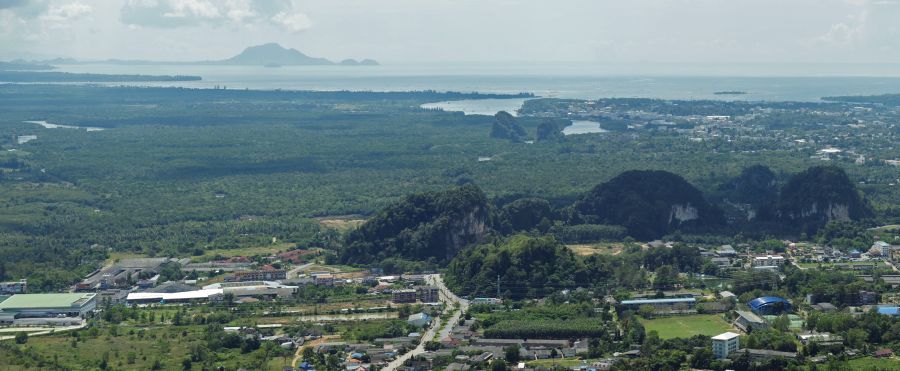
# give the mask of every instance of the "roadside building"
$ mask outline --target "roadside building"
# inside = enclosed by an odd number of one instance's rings
[[[27,293],[27,280],[23,279],[22,280],[10,282],[0,282],[0,295],[23,294]]]
[[[732,257],[737,255],[737,251],[730,245],[722,245],[722,246],[718,248],[715,252],[717,256],[724,257]]]
[[[476,298],[471,299],[470,304],[475,305],[501,305],[502,303],[502,299],[496,298],[476,297]]]
[[[712,342],[712,348],[714,356],[718,359],[724,359],[728,357],[728,355],[740,349],[740,335],[732,332],[726,332],[711,338]]]
[[[286,279],[286,272],[283,270],[254,270],[250,271],[242,271],[236,272],[225,281],[234,282],[259,281],[273,281]]]
[[[14,295],[5,300],[0,303],[0,311],[6,315],[12,314],[16,319],[21,318],[46,317],[86,317],[97,307],[97,293],[53,293],[51,294],[20,294]]]
[[[400,290],[393,290],[392,295],[392,302],[397,303],[416,303],[416,290],[408,289],[402,289]]]
[[[436,303],[440,301],[439,296],[439,288],[432,286],[417,286],[415,289],[417,294],[418,300],[423,303]]]
[[[321,273],[313,275],[315,285],[320,286],[333,286],[335,281],[334,274],[330,273]]]

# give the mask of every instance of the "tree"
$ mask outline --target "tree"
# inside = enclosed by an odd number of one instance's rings
[[[653,318],[652,317],[655,312],[655,308],[653,305],[645,304],[646,305],[641,305],[639,308],[639,314],[643,317],[647,319]]]
[[[789,329],[790,324],[790,320],[786,314],[783,314],[775,319],[773,322],[773,327],[778,330],[783,332],[787,332]]]
[[[501,360],[497,359],[492,362],[492,370],[495,371],[506,371],[507,369],[507,363],[503,360]]]
[[[520,359],[520,347],[514,344],[504,348],[505,360],[510,363],[517,363]]]
[[[663,265],[656,269],[655,273],[655,277],[653,281],[653,287],[656,289],[664,289],[672,287],[677,281],[678,273],[673,266],[669,265]]]
[[[27,343],[28,339],[28,335],[25,331],[20,331],[15,334],[15,342],[18,344],[23,344]]]
[[[691,359],[691,367],[697,369],[709,369],[711,364],[713,360],[713,353],[709,348],[703,347],[695,350]]]

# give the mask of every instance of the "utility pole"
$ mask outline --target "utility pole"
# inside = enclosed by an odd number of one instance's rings
[[[497,278],[497,298],[500,299],[500,276],[498,273]]]

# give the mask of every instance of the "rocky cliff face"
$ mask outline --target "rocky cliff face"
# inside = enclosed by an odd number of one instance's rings
[[[689,204],[683,205],[679,205],[675,204],[677,205],[672,205],[671,211],[669,219],[670,226],[674,221],[678,221],[676,224],[685,222],[695,220],[700,218],[700,214],[698,209]]]
[[[720,223],[722,219],[720,211],[705,200],[700,191],[676,174],[663,171],[628,171],[594,188],[573,205],[570,224],[601,224],[618,225],[626,227],[630,236],[640,239],[653,239],[681,228],[701,228]]]
[[[444,264],[466,246],[480,242],[487,228],[488,212],[487,198],[479,188],[472,184],[440,192],[432,192],[410,195],[403,200],[382,210],[357,230],[350,233],[345,241],[345,248],[341,255],[341,260],[345,263],[372,263],[391,258],[409,260],[431,261]]]
[[[777,206],[777,215],[779,219],[791,225],[803,228],[805,232],[811,232],[830,221],[847,221],[863,219],[872,216],[872,211],[868,204],[861,198],[856,188],[844,171],[837,167],[829,166],[827,167],[812,167],[792,177],[782,190]]]
[[[487,210],[477,205],[473,210],[467,213],[461,218],[452,223],[452,227],[445,237],[447,247],[445,258],[449,259],[453,257],[466,246],[479,243],[481,242],[487,229],[486,225],[487,217]]]

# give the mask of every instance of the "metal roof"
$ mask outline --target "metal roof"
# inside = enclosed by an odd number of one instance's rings
[[[17,294],[12,296],[0,303],[0,310],[32,309],[37,308],[58,308],[81,307],[97,295],[94,293],[51,293],[49,294]]]
[[[149,292],[133,293],[129,293],[126,300],[132,301],[135,300],[181,300],[202,299],[206,299],[218,294],[223,294],[223,289],[204,289],[200,290],[174,293],[153,293]]]
[[[894,306],[881,306],[883,307],[878,307],[877,310],[879,314],[896,316],[900,314],[900,307]]]
[[[761,297],[751,300],[749,303],[750,306],[757,309],[762,306],[768,304],[779,303],[779,302],[783,303],[790,304],[787,300],[779,297],[769,296],[764,296],[766,297]]]
[[[731,332],[727,332],[720,334],[711,338],[713,340],[729,340],[740,336],[739,334]]]
[[[697,300],[694,298],[666,298],[662,299],[645,299],[625,300],[620,303],[623,305],[646,304],[656,304],[677,303],[681,303],[694,302]]]

